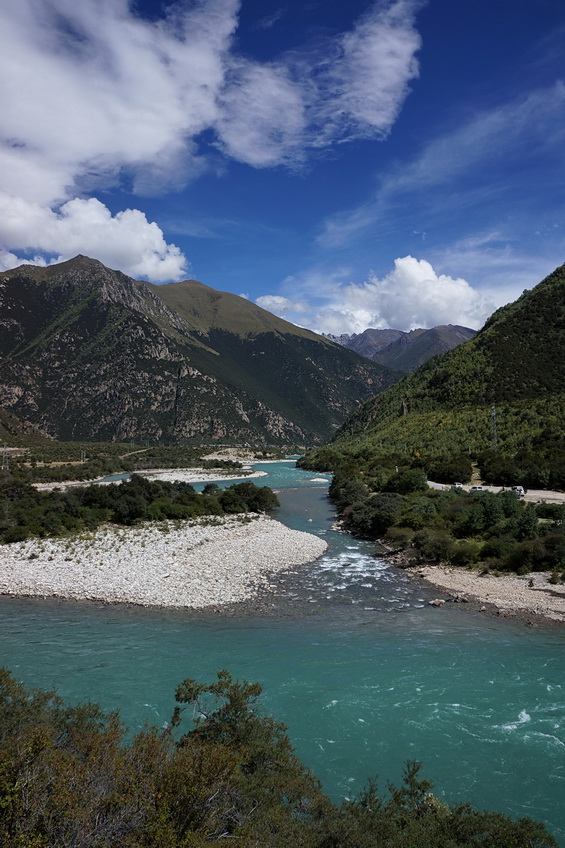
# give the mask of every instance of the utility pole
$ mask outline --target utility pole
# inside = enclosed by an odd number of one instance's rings
[[[3,447],[2,462],[2,471],[9,471],[9,459],[8,446],[5,442]]]
[[[491,443],[493,451],[497,451],[497,436],[496,413],[496,408],[494,403],[492,407],[491,420]]]

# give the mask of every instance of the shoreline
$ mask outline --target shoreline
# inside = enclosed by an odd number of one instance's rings
[[[245,480],[267,476],[267,472],[252,469],[251,465],[276,463],[292,461],[287,459],[255,459],[253,451],[240,451],[227,449],[203,456],[203,460],[224,460],[229,459],[241,463],[242,469],[205,468],[201,466],[172,468],[154,468],[138,470],[130,473],[146,477],[150,479],[154,478],[169,482],[201,483]],[[86,480],[70,480],[32,484],[38,491],[46,491],[92,485],[110,485],[119,481],[109,481],[98,478]]]
[[[167,482],[203,483],[212,482],[216,482],[228,480],[240,481],[268,476],[268,473],[263,471],[255,471],[243,467],[238,475],[231,470],[227,470],[223,475],[220,468],[215,471],[196,467],[194,468],[164,469],[153,469],[136,473],[148,479]]]
[[[510,572],[496,576],[490,573],[483,574],[470,568],[450,566],[445,564],[413,563],[404,550],[393,550],[381,539],[375,541],[380,549],[376,554],[378,558],[400,569],[411,579],[419,579],[449,596],[446,601],[474,605],[478,611],[501,617],[513,618],[529,624],[542,623],[565,624],[565,583],[551,584],[548,580],[552,572],[538,571],[520,575]],[[427,603],[441,608],[446,599],[438,598]]]
[[[326,551],[327,543],[315,535],[290,529],[266,515],[245,516],[203,518],[185,522],[180,526],[170,521],[130,528],[106,527],[71,538],[30,539],[23,542],[0,546],[0,594],[22,597],[42,597],[171,608],[202,609],[249,601],[261,590],[270,589],[270,575],[314,561]]]
[[[451,600],[461,603],[473,602],[479,606],[480,611],[504,617],[511,617],[530,623],[541,620],[565,625],[565,584],[552,584],[547,581],[552,572],[532,572],[525,575],[505,574],[497,577],[491,574],[482,575],[475,571],[442,565],[425,565],[401,566],[410,577],[422,579],[428,584],[448,594]],[[442,607],[441,599],[429,603]]]

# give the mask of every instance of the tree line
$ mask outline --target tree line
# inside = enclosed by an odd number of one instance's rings
[[[250,512],[268,512],[280,505],[277,498],[269,487],[258,487],[249,481],[234,484],[222,490],[215,484],[207,484],[202,493],[197,493],[192,485],[182,482],[151,481],[140,475],[132,475],[130,479],[123,482],[104,485],[93,484],[52,491],[39,491],[31,485],[9,476],[0,481],[0,541],[4,543],[20,542],[30,537],[60,536],[95,529],[103,523],[111,523],[129,526],[145,521],[181,520],[203,516],[218,516]]]

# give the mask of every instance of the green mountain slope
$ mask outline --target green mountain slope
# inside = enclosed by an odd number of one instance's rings
[[[59,439],[162,441],[173,444],[200,441],[267,443],[298,443],[326,441],[357,404],[396,381],[398,373],[374,364],[310,332],[290,325],[242,298],[213,290],[194,280],[160,287],[136,281],[82,256],[49,268],[25,266],[0,274],[0,406]]]
[[[140,283],[139,286],[146,286],[172,310],[183,318],[187,325],[203,335],[207,335],[214,330],[223,330],[242,337],[268,332],[272,332],[320,341],[329,344],[327,340],[310,331],[291,324],[243,298],[228,292],[218,291],[195,280],[159,285]]]
[[[564,442],[565,433],[565,265],[560,267],[531,291],[526,291],[516,302],[497,311],[474,338],[443,355],[436,357],[379,396],[368,401],[345,423],[336,436],[336,445],[367,445],[371,450],[413,452],[429,455],[450,455],[462,452],[475,455],[492,447],[511,453],[534,449],[546,454]]]

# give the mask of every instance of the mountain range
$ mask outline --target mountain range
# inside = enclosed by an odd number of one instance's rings
[[[375,362],[405,373],[413,372],[431,358],[452,349],[476,335],[474,330],[456,325],[441,325],[428,329],[420,328],[407,332],[394,329],[367,329],[359,334],[343,334],[339,336],[327,335],[326,337],[347,348]]]
[[[431,455],[462,453],[474,455],[486,450],[500,450],[515,455],[532,450],[540,456],[554,456],[565,449],[565,264],[531,290],[525,291],[518,300],[496,311],[472,339],[444,354],[434,358],[381,394],[368,401],[352,415],[337,434],[336,443],[355,445],[358,451],[367,443],[385,452],[402,450]]]
[[[25,265],[0,274],[0,408],[38,427],[42,432],[62,440],[146,441],[150,443],[181,444],[193,442],[297,444],[326,442],[358,404],[396,382],[402,374],[364,358],[308,330],[294,326],[241,297],[216,290],[194,280],[157,286],[134,280],[87,257],[81,256],[47,268]]]

